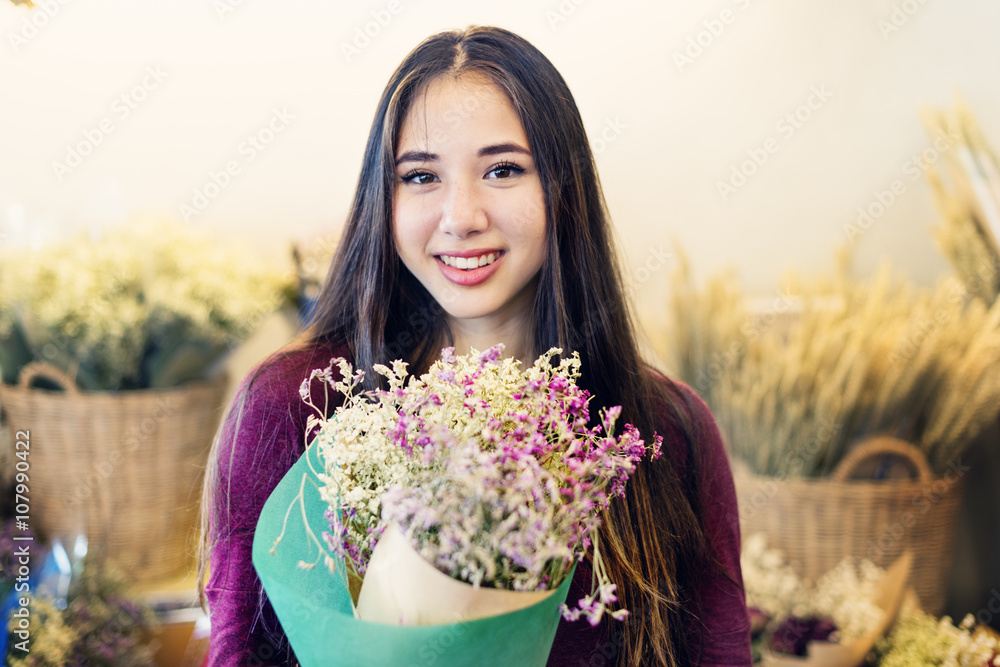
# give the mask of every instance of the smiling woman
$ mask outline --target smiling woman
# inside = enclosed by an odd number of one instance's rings
[[[606,620],[596,627],[562,620],[549,656],[549,665],[750,665],[749,623],[739,568],[739,531],[731,472],[712,415],[688,387],[666,379],[641,359],[613,243],[611,227],[587,136],[571,92],[549,60],[521,37],[500,28],[474,27],[430,36],[402,61],[383,92],[367,143],[351,213],[312,321],[300,340],[266,360],[243,381],[215,446],[206,478],[201,568],[213,563],[204,591],[212,613],[211,664],[288,664],[294,657],[250,562],[250,545],[262,505],[304,450],[309,411],[298,394],[303,378],[340,355],[365,372],[365,389],[385,381],[372,369],[399,356],[414,374],[424,373],[445,345],[462,354],[501,343],[512,357],[528,362],[552,347],[579,353],[583,370],[578,383],[590,396],[590,415],[620,404],[621,422],[634,425],[647,443],[662,435],[664,456],[638,465],[621,499],[603,513],[600,537],[602,567],[620,587],[614,594],[631,614],[626,622]],[[590,589],[592,566],[584,561],[571,582],[570,601],[582,600]]]
[[[443,77],[432,81],[414,105],[400,131],[397,164],[399,183],[395,193],[393,229],[400,260],[444,309],[457,349],[488,349],[500,336],[513,341],[508,351],[517,358],[526,357],[532,301],[546,250],[544,202],[541,182],[533,162],[525,132],[509,99],[487,79],[474,73],[456,77]],[[465,110],[462,114],[451,115],[455,109]]]

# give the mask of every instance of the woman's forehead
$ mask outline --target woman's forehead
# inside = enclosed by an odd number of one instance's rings
[[[504,92],[485,76],[474,72],[458,76],[440,76],[429,82],[415,98],[402,123],[397,152],[414,148],[431,149],[437,145],[450,144],[463,140],[480,140],[505,135],[506,140],[526,142],[525,133],[517,113]]]
[[[476,105],[481,101],[486,102],[502,99],[506,100],[506,96],[493,80],[481,72],[469,71],[457,75],[453,74],[442,74],[431,79],[420,87],[410,111],[431,102],[445,100],[451,101],[460,100],[465,100],[467,104]]]

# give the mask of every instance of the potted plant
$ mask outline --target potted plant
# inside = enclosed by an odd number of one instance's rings
[[[133,579],[160,578],[187,565],[188,541],[196,513],[198,477],[220,417],[226,389],[224,357],[284,302],[291,285],[290,274],[266,266],[245,251],[220,245],[207,236],[176,224],[138,221],[96,239],[81,237],[35,251],[7,249],[0,258],[0,395],[10,429],[25,432],[30,443],[20,464],[30,480],[30,517],[37,531],[60,535],[87,534],[92,544],[103,544]]]
[[[714,277],[703,291],[696,290],[682,261],[673,286],[669,357],[678,376],[696,389],[712,408],[731,454],[740,505],[740,523],[746,533],[762,532],[812,579],[848,555],[868,557],[886,567],[906,549],[914,551],[913,578],[922,605],[937,613],[943,605],[962,484],[967,469],[961,454],[1000,411],[1000,309],[971,298],[960,280],[946,280],[933,289],[916,289],[884,268],[870,281],[852,281],[843,272],[833,280],[798,280],[765,307],[752,310],[733,275]]]

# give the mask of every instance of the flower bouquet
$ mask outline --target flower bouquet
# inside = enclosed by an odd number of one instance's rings
[[[157,620],[152,609],[131,590],[133,583],[114,563],[92,553],[83,560],[73,564],[73,576],[67,580],[64,593],[44,583],[48,566],[60,558],[51,553],[44,559],[32,564],[41,571],[31,573],[39,578],[38,586],[33,582],[29,591],[16,593],[24,600],[30,628],[26,631],[22,622],[25,617],[9,614],[3,629],[5,642],[4,665],[10,667],[88,666],[145,667],[156,664],[156,646],[149,641],[150,635],[157,627]],[[58,566],[54,566],[55,578],[61,578]]]
[[[827,667],[863,665],[869,667],[1000,667],[1000,636],[970,613],[956,626],[949,615],[939,618],[922,611],[912,588],[904,590],[906,563],[902,558],[886,572],[864,559],[856,565],[847,559],[812,585],[798,579],[777,550],[766,548],[763,534],[756,534],[746,540],[742,560],[748,603],[751,607],[756,664],[766,667]],[[987,622],[989,612],[985,607],[976,615]]]
[[[219,243],[208,236],[172,223],[136,220],[125,227],[106,231],[101,238],[77,237],[39,250],[11,249],[0,253],[0,369],[4,383],[15,384],[24,366],[42,360],[71,378],[82,391],[109,391],[170,388],[207,378],[233,348],[248,338],[267,316],[287,302],[292,285],[289,273],[250,258],[245,251]]]
[[[782,552],[767,547],[767,538],[762,532],[745,538],[741,561],[741,565],[751,618],[755,662],[767,667],[857,667],[893,623],[899,613],[912,563],[912,553],[906,552],[887,570],[877,567],[871,560],[846,558],[814,583],[802,580],[786,561]]]
[[[616,591],[602,563],[597,536],[601,512],[618,495],[643,455],[659,456],[660,436],[648,447],[631,424],[615,432],[620,406],[601,412],[599,425],[589,426],[589,393],[575,385],[581,363],[577,354],[551,363],[560,350],[552,349],[523,371],[513,359],[500,359],[502,346],[457,358],[450,347],[422,377],[408,376],[404,362],[374,367],[386,380],[387,389],[357,392],[364,375],[339,358],[303,381],[301,396],[321,414],[308,422],[315,439],[265,504],[255,535],[252,560],[301,664],[393,665],[403,660],[454,665],[508,664],[544,665],[561,615],[573,621],[584,615],[595,626],[605,613],[620,621],[628,611],[612,608]],[[565,601],[576,562],[591,552],[594,576],[591,593],[570,606]],[[312,382],[317,379],[347,397],[329,420],[313,401]],[[303,520],[289,520],[297,506]],[[350,591],[360,581],[356,602]]]

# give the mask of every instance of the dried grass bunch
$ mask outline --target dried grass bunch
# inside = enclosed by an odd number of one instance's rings
[[[996,241],[1000,230],[1000,165],[985,139],[975,119],[960,99],[951,112],[931,110],[924,111],[924,124],[930,136],[947,136],[956,138],[952,149],[942,152],[942,171],[930,164],[927,173],[943,224],[934,231],[937,243],[971,293],[989,304],[995,302],[1000,294],[1000,247]]]
[[[788,292],[766,309],[753,314],[733,273],[713,277],[702,291],[696,288],[682,253],[673,280],[666,354],[673,371],[706,399],[717,419],[731,454],[746,462],[756,474],[786,477],[828,476],[856,442],[872,435],[891,435],[912,442],[924,452],[936,473],[944,470],[1000,411],[1000,301],[991,307],[971,296],[960,280],[945,280],[933,289],[916,289],[884,267],[869,282],[848,280],[845,263],[833,280],[790,280]]]

